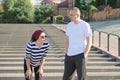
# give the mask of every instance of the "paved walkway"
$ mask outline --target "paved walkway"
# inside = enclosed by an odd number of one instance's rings
[[[112,25],[120,24],[120,19],[115,19],[111,20],[101,21],[89,22],[92,28],[96,28],[95,29],[108,27]]]
[[[120,36],[120,19],[115,19],[117,20],[112,20],[102,21],[94,22],[90,22],[91,27],[92,29],[96,29],[102,31],[109,33],[115,34]]]

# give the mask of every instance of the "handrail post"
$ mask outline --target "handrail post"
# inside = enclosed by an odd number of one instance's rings
[[[120,37],[118,37],[118,56],[120,56]]]
[[[94,30],[92,30],[92,35],[93,33],[92,38],[92,43],[94,43]]]
[[[99,47],[101,47],[101,32],[99,32]]]
[[[109,51],[109,44],[110,34],[107,34],[107,51]]]

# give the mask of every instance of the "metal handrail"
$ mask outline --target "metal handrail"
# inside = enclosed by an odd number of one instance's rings
[[[99,39],[98,37],[99,41],[98,39],[99,43],[98,41],[98,45],[100,48],[102,43],[101,42],[102,37],[102,33],[106,34],[107,36],[107,44],[106,42],[107,46],[107,50],[109,53],[110,49],[110,38],[112,36],[116,36],[118,40],[118,45],[117,43],[118,51],[118,56],[120,56],[120,36],[115,34],[109,33],[102,31],[96,30],[92,30],[93,35],[92,38],[93,36],[92,40],[93,38],[92,42],[94,45],[94,39],[96,39],[94,35],[96,34],[94,33],[95,31],[98,32],[99,36],[98,34]],[[111,43],[113,45],[115,43]]]

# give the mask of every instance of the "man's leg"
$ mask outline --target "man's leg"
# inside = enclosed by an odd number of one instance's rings
[[[64,67],[64,71],[63,80],[72,80],[73,73],[75,72],[75,66],[74,62],[71,57],[66,56],[65,58]]]
[[[80,55],[76,56],[76,66],[77,70],[78,80],[86,80],[86,67],[85,63],[86,65],[85,61],[84,54],[78,54]]]

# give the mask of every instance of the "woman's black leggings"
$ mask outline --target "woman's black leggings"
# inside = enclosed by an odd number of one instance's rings
[[[41,80],[41,76],[40,78],[39,73],[37,73],[37,72],[39,68],[39,66],[38,66],[34,68],[35,80]],[[26,60],[24,58],[24,74],[26,74],[27,68],[26,64]],[[25,80],[32,80],[32,74],[30,79],[25,77]],[[31,72],[32,70],[32,66],[30,66],[31,68]]]

